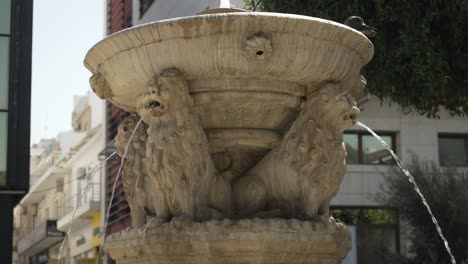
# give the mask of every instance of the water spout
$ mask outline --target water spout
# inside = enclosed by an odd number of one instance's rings
[[[443,241],[445,246],[446,250],[450,256],[451,262],[452,264],[456,264],[456,261],[451,251],[449,244],[442,231],[440,226],[431,209],[426,199],[420,190],[414,178],[409,171],[398,157],[390,147],[386,143],[386,142],[371,129],[362,123],[358,121],[355,124],[365,129],[370,133],[389,151],[392,156],[404,173],[408,178],[411,184],[412,183],[415,190],[421,199],[428,212],[429,213],[439,235]]]

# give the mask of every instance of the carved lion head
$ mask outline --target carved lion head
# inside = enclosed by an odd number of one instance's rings
[[[360,111],[356,103],[352,97],[348,92],[344,92],[337,84],[329,83],[323,86],[311,100],[311,102],[307,105],[312,108],[315,113],[315,120],[319,122],[324,128],[334,132],[341,132],[353,126],[356,122],[356,118]]]
[[[98,97],[102,99],[111,98],[113,97],[112,91],[107,82],[102,74],[98,72],[90,77],[89,81],[91,87],[93,91]]]
[[[140,95],[137,101],[137,109],[138,113],[142,118],[144,122],[150,125],[156,125],[169,120],[176,113],[182,111],[186,111],[191,108],[192,104],[188,91],[188,85],[186,80],[178,70],[174,69],[168,69],[153,77],[148,83],[145,92]]]
[[[115,144],[117,152],[119,156],[123,157],[126,148],[131,136],[133,135],[132,141],[128,149],[129,153],[128,154],[132,155],[134,151],[145,146],[146,141],[147,137],[146,131],[147,127],[144,123],[141,123],[134,134],[134,131],[138,122],[140,118],[135,115],[131,115],[124,120],[119,126],[117,135],[115,138]]]

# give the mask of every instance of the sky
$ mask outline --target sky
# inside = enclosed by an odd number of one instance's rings
[[[103,0],[36,0],[34,3],[33,24],[32,75],[31,136],[31,144],[39,142],[43,138],[55,137],[59,132],[71,130],[71,113],[73,109],[73,95],[85,95],[90,88],[88,80],[91,74],[83,65],[83,60],[87,51],[96,43],[105,37],[105,6]]]

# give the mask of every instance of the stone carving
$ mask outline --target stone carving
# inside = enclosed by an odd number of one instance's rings
[[[360,95],[365,85],[365,79],[358,74],[373,55],[373,45],[364,35],[338,23],[310,17],[270,13],[234,12],[222,14],[210,14],[158,21],[113,34],[94,46],[86,55],[85,66],[94,74],[90,82],[96,94],[128,112],[137,113],[143,121],[129,147],[124,170],[124,188],[132,210],[133,227],[107,237],[104,248],[119,264],[132,263],[302,263],[339,264],[349,248],[350,236],[343,225],[328,217],[328,206],[344,175],[346,151],[343,144],[343,130],[351,126],[358,111],[350,95]],[[121,155],[139,117],[132,117],[121,126],[116,142]],[[180,71],[174,69],[160,70],[176,66]]]
[[[158,195],[158,193],[151,189],[149,185],[145,160],[146,150],[146,144],[148,136],[146,135],[147,125],[143,122],[136,128],[139,119],[136,115],[131,115],[121,123],[118,129],[118,133],[115,139],[115,145],[119,156],[123,157],[127,146],[128,148],[122,173],[122,181],[125,194],[131,210],[132,227],[138,227],[144,225],[148,215],[153,216],[157,216],[153,204],[153,196]],[[132,134],[134,133],[131,143],[127,145]]]
[[[343,131],[354,124],[355,117],[359,110],[349,94],[344,94],[338,85],[329,83],[314,93],[309,95],[298,117],[289,130],[278,143],[274,145],[272,151],[244,176],[235,182],[233,187],[235,208],[240,217],[264,216],[271,217],[280,217],[304,219],[312,219],[318,216],[328,216],[329,204],[331,199],[337,192],[346,170],[346,151],[343,141]]]
[[[259,264],[338,264],[350,249],[351,245],[351,240],[344,224],[337,222],[332,218],[321,218],[314,221],[300,221],[296,219],[241,219],[236,221],[227,219],[221,221],[213,220],[197,223],[188,222],[177,226],[176,222],[164,223],[157,228],[143,229],[128,229],[121,232],[112,234],[108,237],[109,241],[103,248],[119,263],[129,263],[184,264],[188,263],[207,264],[219,263],[236,264],[254,263]],[[172,237],[177,237],[177,242],[172,247],[168,247],[168,242]],[[141,239],[143,233],[147,239]],[[258,254],[259,250],[263,254]]]
[[[350,91],[350,94],[354,97],[362,96],[364,93],[365,88],[367,84],[367,81],[365,77],[361,75],[360,75],[353,86]]]
[[[270,38],[267,37],[264,33],[260,32],[252,36],[247,39],[245,43],[244,49],[244,53],[247,58],[255,58],[258,60],[262,61],[270,57],[272,53],[272,46]]]
[[[102,99],[112,98],[113,96],[112,92],[107,82],[102,74],[98,72],[90,77],[89,81],[92,89],[97,96]]]
[[[181,73],[175,69],[168,69],[155,76],[148,84],[147,89],[137,100],[137,112],[148,126],[148,138],[146,148],[146,162],[152,191],[161,191],[162,198],[154,202],[157,217],[168,220],[174,217],[199,221],[216,218],[229,217],[231,212],[231,189],[229,183],[218,174],[210,157],[206,136],[203,130],[201,122],[197,114],[192,110],[192,102],[188,92],[188,83]]]

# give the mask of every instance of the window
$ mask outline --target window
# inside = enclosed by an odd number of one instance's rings
[[[357,131],[351,132],[344,132],[344,141],[346,146],[347,152],[347,164],[363,164],[386,165],[390,165],[394,164],[394,160],[386,148],[374,137],[370,134],[365,132]],[[395,151],[395,133],[383,132],[376,132],[387,144],[389,146]]]
[[[64,190],[64,179],[62,178],[58,178],[60,179],[56,179],[56,192],[63,192]]]
[[[4,185],[6,184],[7,170],[7,113],[5,112],[0,112],[0,186]]]
[[[139,0],[139,4],[140,18],[144,17],[143,16],[146,12],[151,6],[154,2],[156,0]]]
[[[8,93],[9,73],[9,44],[10,38],[5,36],[0,36],[0,111],[8,109]]]
[[[387,252],[399,253],[399,230],[398,215],[396,210],[388,208],[356,207],[332,207],[330,212],[332,216],[344,222],[348,227],[352,236],[352,248],[343,262],[347,264],[366,264],[381,263],[381,253]]]
[[[10,23],[11,1],[0,1],[0,186],[5,186],[7,183],[7,159],[8,125],[8,101],[9,79],[9,68],[10,60],[9,62],[10,46]]]
[[[0,0],[0,190],[28,191],[29,185],[29,156],[30,106],[31,56],[32,28],[32,1],[10,0]]]
[[[4,0],[0,1],[0,34],[10,34],[10,19],[11,5],[11,1],[9,0]]]
[[[439,152],[439,160],[441,166],[468,166],[468,134],[439,134],[438,138]]]

